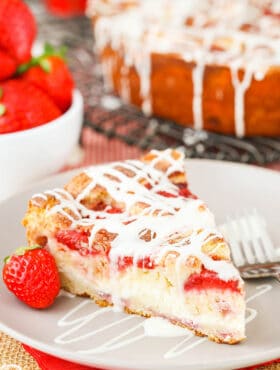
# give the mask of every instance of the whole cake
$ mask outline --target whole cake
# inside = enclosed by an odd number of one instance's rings
[[[179,152],[174,150],[152,151],[139,160],[129,160],[86,169],[71,180],[65,187],[34,195],[30,201],[23,223],[27,231],[27,238],[30,245],[37,244],[49,249],[55,258],[60,274],[62,287],[74,294],[93,298],[99,305],[114,305],[129,312],[147,316],[157,316],[162,317],[217,342],[234,344],[245,338],[245,315],[244,284],[237,269],[230,262],[230,250],[222,235],[216,229],[213,216],[203,201],[192,194],[187,185],[184,156]]]
[[[240,137],[257,135],[272,136],[280,136],[280,0],[200,0],[89,0],[87,13],[92,18],[95,36],[95,48],[100,57],[104,78],[108,88],[120,95],[124,101],[140,107],[148,115],[152,114],[171,119],[181,124],[227,134],[234,134]]]

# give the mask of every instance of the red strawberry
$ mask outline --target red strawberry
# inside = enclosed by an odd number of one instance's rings
[[[32,247],[20,248],[10,257],[6,259],[2,274],[4,282],[9,290],[15,294],[17,298],[34,308],[45,308],[51,305],[58,294],[60,289],[60,283],[58,270],[54,258],[49,251],[38,246],[34,246]]]
[[[15,79],[0,83],[0,134],[27,129],[46,123],[60,116],[61,112],[57,106],[53,102],[45,93],[30,83],[20,80]]]
[[[45,0],[45,2],[50,12],[51,12],[56,15],[63,16],[69,16],[82,14],[85,12],[86,6],[86,1],[88,0]]]
[[[9,54],[4,51],[0,50],[0,81],[3,80],[4,80],[10,77],[16,72],[17,64],[14,58],[12,58]]]
[[[23,79],[30,82],[48,94],[63,113],[70,107],[72,100],[72,96],[74,85],[73,79],[67,65],[64,60],[65,49],[56,50],[50,45],[46,44],[44,53],[40,57],[35,57],[29,62],[19,67],[18,71],[22,74]]]
[[[197,199],[197,196],[192,193],[187,187],[183,187],[185,188],[180,188],[179,191],[179,195],[183,197],[188,198]]]
[[[158,194],[164,197],[169,198],[174,198],[178,197],[176,195],[163,190],[159,190],[161,191],[157,191],[157,195]]]
[[[112,207],[106,210],[106,212],[110,214],[118,214],[123,213],[123,210],[119,208],[115,207]]]
[[[31,48],[36,35],[36,26],[34,17],[27,5],[22,0],[0,0],[0,47],[5,50],[20,63],[28,61],[31,55]]]
[[[67,246],[69,248],[73,250],[79,250],[82,246],[83,243],[87,244],[88,242],[88,233],[82,230],[81,231],[75,230],[59,230],[56,234],[56,238],[58,242],[63,244]]]

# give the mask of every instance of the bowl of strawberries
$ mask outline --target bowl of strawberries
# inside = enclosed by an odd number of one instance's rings
[[[74,81],[70,71],[65,61],[65,48],[55,48],[47,43],[40,53],[33,54],[36,32],[36,25],[35,18],[26,4],[21,0],[1,0],[0,5],[0,129],[0,200],[5,198],[22,189],[30,183],[56,172],[66,164],[67,160],[78,143],[83,117],[83,99],[79,91],[75,87]]]

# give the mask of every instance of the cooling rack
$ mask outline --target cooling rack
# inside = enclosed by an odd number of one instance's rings
[[[68,49],[68,60],[77,85],[85,98],[85,112],[84,125],[110,138],[115,137],[131,145],[135,145],[143,149],[163,149],[167,147],[181,147],[187,157],[205,158],[234,161],[246,163],[265,164],[280,160],[280,138],[271,138],[257,137],[245,139],[202,131],[181,127],[170,121],[152,117],[147,117],[134,107],[124,104],[117,98],[105,91],[98,61],[93,51],[93,41],[90,21],[85,17],[80,17],[65,19],[52,16],[46,12],[41,2],[37,0],[28,1],[37,19],[39,32],[39,40],[48,41],[58,45],[66,45]]]

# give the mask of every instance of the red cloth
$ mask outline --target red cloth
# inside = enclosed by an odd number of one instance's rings
[[[83,160],[75,166],[71,165],[64,169],[65,170],[71,168],[109,162],[115,160],[121,160],[129,158],[133,159],[138,157],[141,155],[142,151],[138,148],[131,146],[125,144],[116,139],[109,140],[104,136],[94,132],[89,128],[85,128],[83,131],[82,136],[83,147],[85,151]],[[41,368],[43,370],[97,370],[96,368],[80,365],[54,357],[29,347],[29,346],[23,344],[24,349],[31,354]],[[273,169],[280,170],[280,163],[276,164],[273,164],[269,167]],[[246,368],[246,370],[253,370],[262,365],[257,365],[255,366]],[[277,360],[266,363],[280,362],[280,358]]]
[[[26,345],[22,344],[23,348],[35,359],[39,366],[42,370],[94,370],[98,370],[95,368],[86,366],[73,363],[68,361],[62,360],[53,356],[44,353],[38,350],[36,350]]]
[[[103,135],[95,132],[89,128],[84,128],[82,134],[82,142],[85,153],[84,158],[80,166],[85,166],[87,165],[104,163],[112,161],[139,158],[141,155],[142,151],[138,148],[134,146],[130,146],[124,143],[119,140],[114,138],[110,140]]]

